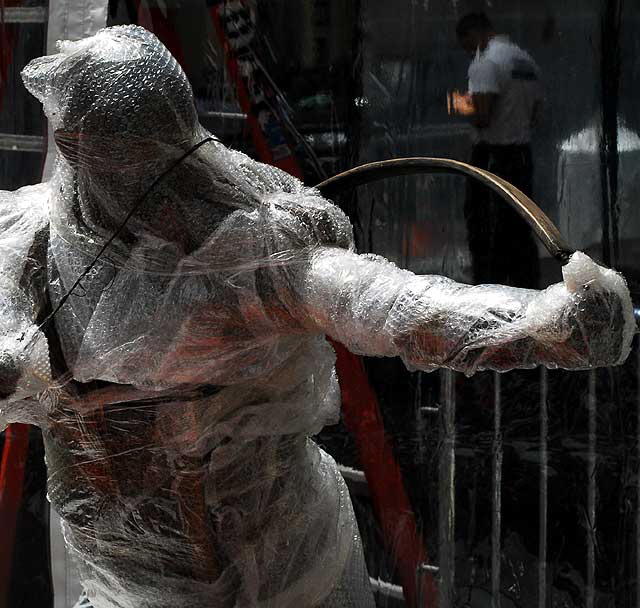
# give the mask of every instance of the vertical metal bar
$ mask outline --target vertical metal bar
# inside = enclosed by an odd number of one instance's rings
[[[424,594],[423,587],[424,589],[423,580],[423,572],[420,564],[416,569],[416,607],[421,608],[424,604]]]
[[[636,602],[637,608],[640,608],[640,470],[638,474],[637,491],[636,518]],[[637,452],[638,466],[640,466],[640,340],[636,339],[637,386],[637,448]]]
[[[500,608],[501,602],[500,588],[501,584],[501,497],[503,446],[501,423],[501,375],[494,372],[494,430],[492,456],[492,563],[491,571],[492,585],[492,608]]]
[[[44,6],[36,6],[32,7],[4,7],[2,14],[3,23],[8,24],[43,24],[47,22],[48,18],[48,9]]]
[[[548,503],[548,408],[547,402],[548,396],[548,372],[545,367],[541,367],[540,384],[540,480],[539,503],[539,548],[538,597],[538,608],[546,608],[547,566],[547,525]]]
[[[455,374],[450,370],[441,370],[441,388],[442,402],[440,423],[441,431],[441,448],[439,466],[439,577],[439,608],[449,608],[454,606],[455,578],[455,445],[456,438],[455,425],[456,398],[455,391]]]
[[[418,461],[420,464],[422,470],[422,466],[427,460],[426,451],[427,447],[426,442],[426,426],[427,428],[425,412],[422,410],[423,404],[422,386],[423,384],[423,372],[419,371],[416,375],[417,379],[417,384],[415,394],[414,407],[416,419],[416,424],[418,443]]]
[[[439,575],[439,567],[423,563],[416,566],[416,608],[424,608],[425,604],[425,599],[424,588],[425,590],[424,580],[426,573],[429,573],[435,577],[435,576]],[[431,602],[429,605],[433,605]]]
[[[589,371],[589,382],[587,406],[588,410],[588,453],[587,472],[588,476],[587,499],[587,575],[586,608],[593,608],[595,597],[595,546],[596,540],[595,536],[596,500],[596,467],[597,463],[596,446],[597,423],[596,416],[596,371]]]

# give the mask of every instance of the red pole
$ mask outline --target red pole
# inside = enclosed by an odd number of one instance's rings
[[[9,592],[14,543],[16,534],[17,518],[21,503],[29,441],[29,425],[11,424],[5,432],[5,441],[0,462],[0,530],[2,530],[2,538],[0,542],[0,608],[8,608]],[[2,0],[0,7],[0,21],[2,21],[0,32],[0,110],[3,105],[5,91],[16,39],[16,26],[4,24],[4,10],[7,2]]]
[[[379,405],[375,394],[369,383],[361,358],[351,353],[341,344],[331,341],[337,355],[337,370],[341,388],[343,419],[356,444],[361,463],[369,488],[376,515],[386,544],[394,557],[408,606],[416,606],[416,570],[419,565],[429,561],[427,552],[417,525],[414,513],[403,483],[402,474],[385,431]],[[436,608],[437,589],[433,576],[427,573],[423,575],[424,605],[418,608]]]
[[[264,163],[277,167],[303,180],[303,173],[285,137],[279,118],[270,107],[274,100],[273,94],[265,88],[259,79],[260,70],[250,56],[238,57],[238,49],[233,49],[224,24],[224,3],[220,3],[210,8],[215,30],[225,54],[228,72],[231,80],[235,87],[240,106],[246,114],[257,156]]]
[[[135,0],[134,6],[136,7],[137,15],[137,23],[155,34],[167,48],[182,67],[186,69],[186,62],[179,38],[176,33],[174,25],[176,9],[166,8],[166,15],[160,8],[147,6],[142,4],[141,0]]]
[[[2,538],[0,544],[0,608],[8,608],[9,591],[14,543],[15,539],[17,518],[21,502],[25,473],[29,441],[29,425],[21,424],[11,424],[5,432],[5,440],[0,467],[0,529],[2,529]]]

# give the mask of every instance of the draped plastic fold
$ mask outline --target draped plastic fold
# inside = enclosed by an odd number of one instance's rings
[[[578,369],[622,363],[628,354],[635,324],[625,279],[578,253],[564,269],[565,281],[543,291],[461,285],[439,276],[416,276],[379,257],[355,254],[350,223],[339,209],[291,176],[211,141],[172,166],[209,134],[198,124],[189,83],[177,63],[155,37],[139,27],[108,28],[79,43],[60,42],[59,54],[35,60],[22,73],[27,88],[41,100],[55,133],[58,155],[51,183],[0,195],[0,250],[12,253],[2,258],[0,362],[4,391],[0,396],[0,427],[18,420],[41,425],[46,442],[50,500],[62,517],[67,544],[78,561],[84,585],[95,608],[372,606],[349,495],[333,461],[308,438],[339,415],[339,392],[328,334],[359,354],[401,357],[411,369],[451,368],[470,374],[483,369],[505,370],[540,365]],[[50,322],[39,330],[35,321],[47,298],[54,309],[109,240],[109,246]],[[46,286],[31,279],[35,268],[46,277]],[[49,226],[45,247],[32,247],[42,236]],[[42,365],[48,339],[51,367]]]

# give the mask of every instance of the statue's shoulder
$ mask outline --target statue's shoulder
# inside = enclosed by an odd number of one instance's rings
[[[302,231],[308,234],[307,240],[309,245],[332,246],[350,249],[353,245],[353,231],[351,223],[345,213],[336,205],[324,198],[315,190],[310,188],[305,188],[303,192],[291,196],[281,197],[276,204],[286,210],[293,223],[299,225]]]
[[[321,196],[316,189],[305,186],[302,181],[278,168],[258,162],[239,152],[219,146],[218,151],[218,162],[242,195],[242,204],[238,203],[239,211],[233,219],[235,224],[241,217],[246,227],[257,231],[256,237],[260,240],[272,241],[276,249],[316,246],[333,246],[351,249],[353,245],[353,230],[348,218],[339,207]]]
[[[4,231],[18,223],[26,229],[28,225],[43,225],[48,223],[48,217],[51,188],[49,183],[40,183],[35,185],[28,185],[13,191],[0,190],[0,234],[4,235]]]

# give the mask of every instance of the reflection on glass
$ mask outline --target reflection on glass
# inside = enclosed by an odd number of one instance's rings
[[[193,86],[202,123],[229,145],[260,157],[251,121],[259,121],[260,113],[242,103],[212,11],[222,7],[227,17],[242,3],[256,24],[241,49],[259,63],[269,108],[281,125],[269,133],[284,142],[308,184],[362,162],[402,156],[444,156],[471,161],[502,175],[533,196],[573,245],[597,256],[603,250],[604,215],[616,214],[619,265],[639,292],[640,218],[636,194],[640,189],[637,26],[640,14],[634,3],[626,3],[617,32],[602,26],[615,1],[586,0],[551,3],[532,1],[458,2],[285,0],[274,2],[200,2],[111,0],[109,23],[140,23],[157,34],[181,62]],[[491,448],[495,439],[493,378],[489,375],[470,381],[454,376],[441,386],[428,374],[418,380],[395,361],[366,361],[385,424],[434,566],[451,565],[440,592],[450,605],[489,605],[499,585],[502,605],[577,606],[625,606],[638,604],[639,538],[637,360],[619,371],[601,375],[594,387],[586,375],[555,372],[501,377],[501,533],[492,537],[491,522],[495,520]],[[460,177],[403,178],[368,186],[340,201],[354,222],[359,250],[382,254],[404,267],[423,273],[440,273],[469,282],[497,281],[536,285],[554,281],[559,270],[531,240],[484,191],[473,191]],[[3,133],[43,135],[38,105],[19,88],[18,75],[24,56],[40,54],[45,38],[35,25],[15,26],[21,42],[9,64],[1,116]],[[371,576],[399,585],[394,555],[381,540],[378,523],[365,487],[355,498]],[[34,152],[0,152],[3,189],[38,181],[40,160]],[[320,439],[343,464],[361,471],[355,445],[342,425],[324,432]],[[504,104],[499,71],[493,74],[486,60],[494,53],[510,57],[511,104]],[[417,399],[422,407],[444,406],[445,422],[432,415],[417,427],[411,406]],[[622,56],[615,96],[602,93],[603,82],[614,78],[603,56]],[[460,47],[455,27],[469,9],[488,11],[463,33]],[[603,124],[603,104],[612,103],[619,129]],[[544,82],[544,106],[536,105],[535,81]],[[381,595],[380,606],[403,605]],[[616,140],[615,148],[604,150],[606,129],[609,142]]]
[[[602,129],[597,122],[591,121],[588,126],[573,133],[559,143],[558,172],[558,199],[564,208],[559,227],[575,247],[588,251],[599,257],[604,228],[601,207],[589,203],[593,200],[601,200],[603,191],[602,157],[603,149]],[[640,252],[640,215],[637,208],[637,193],[640,187],[640,135],[619,120],[616,137],[618,166],[617,189],[617,208],[619,220],[619,235],[622,258],[618,263],[629,279],[638,281],[638,273],[633,261]]]
[[[508,36],[497,33],[492,23],[485,13],[470,13],[460,19],[455,27],[459,44],[472,59],[468,71],[468,90],[464,95],[455,90],[451,95],[450,111],[466,116],[475,127],[475,140],[471,153],[471,164],[488,170],[515,185],[527,195],[532,196],[533,162],[531,146],[532,132],[538,121],[542,100],[540,81],[540,69],[530,55],[510,40]],[[538,253],[536,244],[529,228],[516,212],[501,205],[484,186],[469,183],[465,208],[469,245],[472,257],[474,283],[482,284],[492,282],[523,287],[537,287],[539,280]]]

